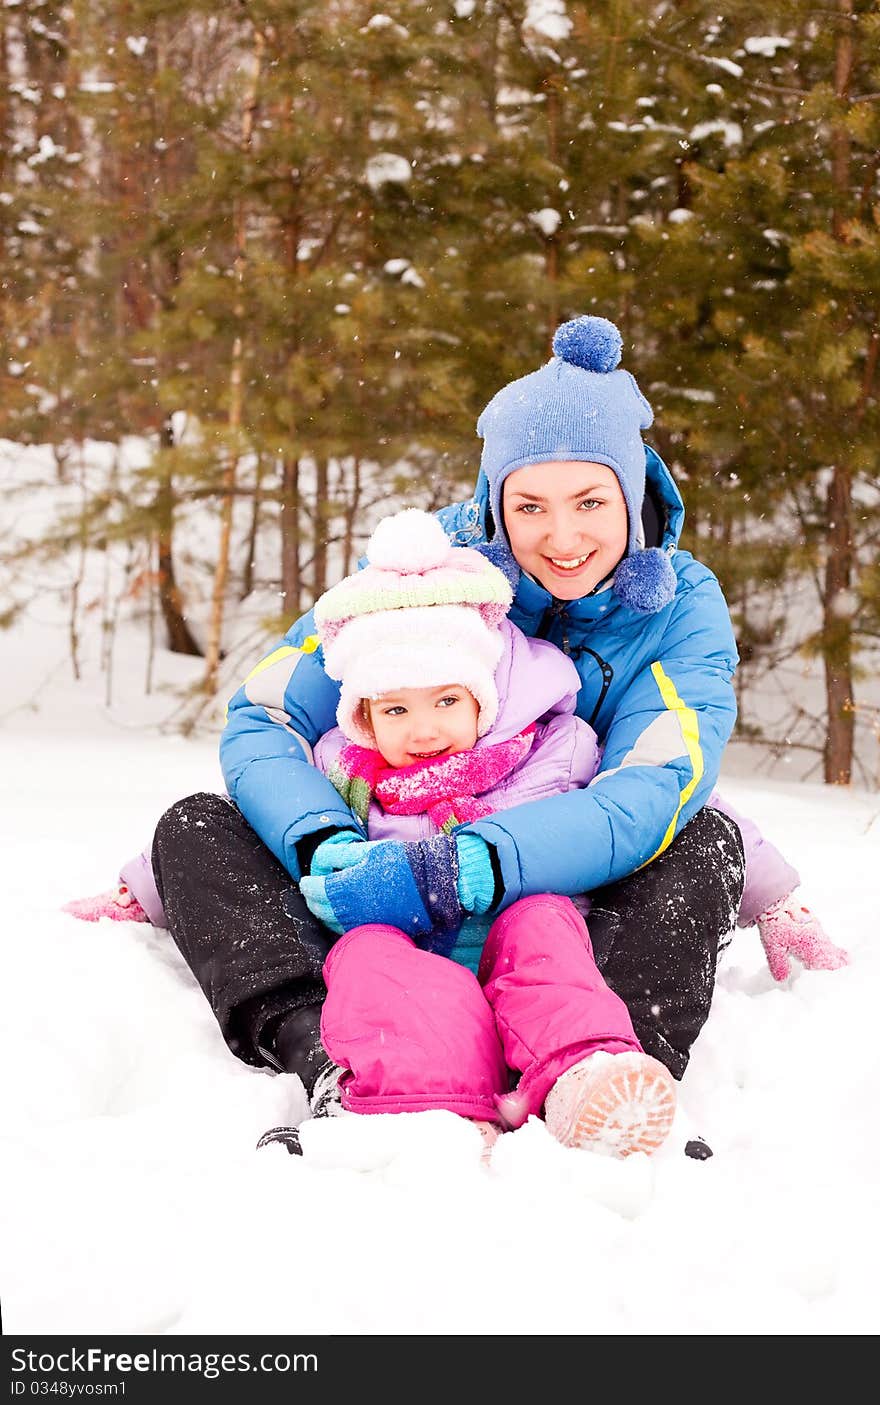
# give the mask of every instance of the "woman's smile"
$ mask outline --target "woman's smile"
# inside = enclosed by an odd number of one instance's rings
[[[545,560],[552,571],[558,572],[566,578],[576,574],[583,569],[596,552],[592,550],[572,558],[562,558],[550,556],[544,556]]]

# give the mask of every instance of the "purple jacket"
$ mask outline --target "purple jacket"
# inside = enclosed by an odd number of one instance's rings
[[[598,769],[599,752],[595,731],[574,712],[580,680],[573,662],[548,641],[529,638],[506,620],[500,626],[504,639],[504,653],[494,676],[499,698],[499,713],[491,730],[476,743],[475,750],[511,739],[528,726],[537,722],[535,741],[525,759],[497,786],[480,797],[495,811],[587,785]],[[374,799],[367,820],[368,839],[415,841],[436,836],[437,828],[425,813],[407,816],[387,814]],[[346,743],[343,733],[336,727],[318,740],[314,752],[315,764],[326,773]]]

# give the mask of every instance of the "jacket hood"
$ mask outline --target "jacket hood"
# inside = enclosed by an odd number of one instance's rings
[[[508,740],[528,726],[547,715],[574,714],[581,679],[574,663],[554,645],[545,640],[527,637],[507,619],[501,627],[504,638],[504,652],[494,675],[499,699],[499,709],[495,724],[477,744],[477,748]]]

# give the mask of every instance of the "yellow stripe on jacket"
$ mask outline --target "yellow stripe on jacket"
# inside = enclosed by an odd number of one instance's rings
[[[683,808],[691,797],[703,776],[704,760],[700,742],[698,714],[681,700],[673,682],[658,661],[651,666],[651,671],[667,710],[676,714],[684,743],[692,768],[691,778],[681,790],[678,805],[659,847],[645,863],[650,863],[668,847],[675,835],[678,818]]]
[[[319,646],[320,641],[317,635],[310,635],[304,640],[302,645],[298,647],[287,645],[281,646],[261,660],[246,677],[245,684],[281,659],[295,653],[313,654]]]
[[[300,646],[282,645],[260,660],[247,676],[242,686],[249,701],[263,705],[273,720],[284,726],[289,720],[281,707],[285,690],[296,663],[304,655],[311,655],[320,647],[320,638],[316,635],[308,635]],[[247,686],[270,670],[276,670],[271,680],[265,680],[257,691]],[[277,664],[295,655],[293,666],[281,670],[277,669]],[[227,705],[225,721],[229,720],[229,705]],[[307,748],[309,756],[312,748]]]

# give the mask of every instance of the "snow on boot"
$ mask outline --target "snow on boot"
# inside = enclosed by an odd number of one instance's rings
[[[556,1081],[546,1099],[544,1111],[547,1128],[564,1146],[590,1149],[621,1157],[637,1152],[652,1153],[662,1144],[669,1132],[674,1118],[676,1099],[674,1082],[668,1070],[654,1058],[639,1052],[612,1054],[601,1052],[588,1057],[568,1070]]]
[[[309,1096],[310,1118],[334,1117],[344,1113],[338,1084],[339,1076],[344,1070],[339,1066],[328,1060],[318,1073],[312,1091]],[[285,1146],[290,1154],[303,1155],[298,1126],[280,1126],[268,1130],[260,1138],[257,1144],[257,1149],[273,1143],[279,1143]]]
[[[259,1139],[256,1145],[257,1150],[274,1143],[284,1145],[290,1154],[302,1156],[302,1150],[298,1127],[292,1126],[279,1126],[267,1130]]]
[[[345,1070],[328,1059],[318,1074],[308,1101],[312,1118],[321,1117],[337,1116],[344,1112],[339,1085],[339,1077]]]
[[[83,921],[98,922],[103,916],[115,921],[131,921],[141,923],[150,922],[147,914],[126,884],[121,883],[115,888],[94,896],[73,900],[63,905],[62,910]]]

